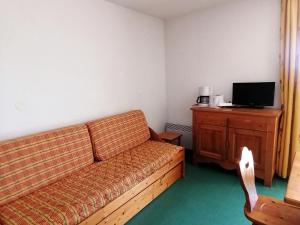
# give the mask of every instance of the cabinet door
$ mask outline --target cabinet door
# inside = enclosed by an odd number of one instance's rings
[[[234,163],[238,163],[241,158],[241,151],[244,146],[248,147],[252,152],[254,160],[254,165],[256,169],[264,170],[264,161],[265,156],[266,148],[267,133],[262,131],[249,130],[243,129],[233,128],[229,128],[229,150],[228,152],[229,160],[233,162]]]
[[[196,140],[196,144],[197,154],[208,157],[220,160],[224,159],[224,158],[226,154],[226,127],[208,125],[198,124],[197,129]]]

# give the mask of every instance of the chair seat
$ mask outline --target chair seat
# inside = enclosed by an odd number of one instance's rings
[[[74,225],[79,223],[92,214],[127,191],[129,190],[169,162],[178,151],[182,150],[182,147],[154,141],[146,141],[146,142],[132,149],[123,152],[107,160],[90,165],[62,179],[55,183],[42,188],[32,193],[0,207],[0,225],[15,224],[21,225],[36,224],[59,224]]]
[[[266,224],[271,225],[300,225],[300,208],[291,205],[270,197],[259,195],[255,206],[251,212],[245,207],[245,214],[247,218],[255,224],[264,225]]]

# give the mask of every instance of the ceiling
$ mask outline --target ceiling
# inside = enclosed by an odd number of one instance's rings
[[[149,15],[163,19],[168,19],[190,13],[199,10],[214,6],[214,5],[219,4],[225,2],[232,1],[234,0],[106,0],[118,4],[122,6],[136,10]]]

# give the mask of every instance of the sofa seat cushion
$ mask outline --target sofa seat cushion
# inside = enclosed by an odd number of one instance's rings
[[[146,141],[150,138],[150,134],[144,114],[141,110],[135,110],[116,115],[93,121],[87,123],[90,133],[92,142],[94,146],[94,155],[97,160],[105,160],[110,158],[118,154],[123,151],[130,149],[139,145]]]
[[[83,220],[139,183],[171,160],[174,155],[183,148],[165,143],[152,141],[148,141],[132,149],[122,152],[116,156],[105,161],[95,163],[82,169],[81,170],[50,185],[42,188],[28,195],[1,207],[0,210],[0,224],[75,224],[82,222]]]
[[[76,125],[45,132],[12,140],[0,142],[0,205],[4,205],[13,200],[21,197],[50,184],[70,174],[75,171],[92,164],[94,161],[93,156],[93,152],[87,125]]]

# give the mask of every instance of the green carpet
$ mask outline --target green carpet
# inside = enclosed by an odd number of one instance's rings
[[[186,164],[186,177],[178,181],[147,206],[126,224],[129,225],[165,225],[169,224],[174,225],[238,225],[250,224],[244,215],[243,208],[245,201],[244,195],[235,171],[226,171],[214,165],[203,164],[195,166],[188,162]],[[272,188],[264,187],[262,181],[256,180],[257,193],[275,197],[279,199],[283,199],[286,187],[286,181],[279,178],[274,178]]]

